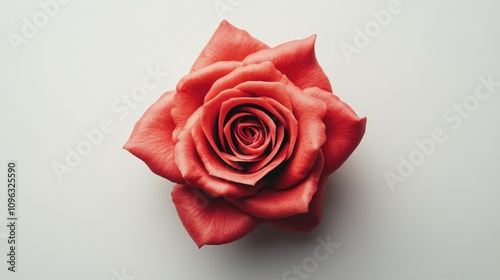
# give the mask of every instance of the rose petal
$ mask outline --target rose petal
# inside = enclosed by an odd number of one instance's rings
[[[287,163],[277,174],[272,180],[277,183],[272,186],[276,189],[283,189],[291,187],[303,180],[309,173],[313,165],[318,152],[326,141],[325,127],[323,120],[326,113],[326,105],[317,99],[305,94],[291,83],[287,86],[293,108],[293,112],[298,123],[297,142],[296,140],[294,151]]]
[[[278,70],[285,75],[297,86],[302,89],[315,86],[327,91],[332,91],[330,81],[319,64],[316,58],[314,47],[316,34],[305,39],[288,42],[272,48],[259,51],[248,56],[242,61],[246,64],[258,63],[266,61],[271,61]]]
[[[174,97],[173,106],[171,113],[172,118],[176,124],[173,137],[174,143],[177,141],[178,134],[183,128],[187,120],[197,109],[203,105],[205,96],[215,81],[229,73],[240,66],[241,66],[241,62],[236,62],[218,62],[189,74],[181,79],[177,85],[176,89],[177,93]]]
[[[175,162],[174,145],[172,141],[172,135],[175,125],[170,115],[173,104],[172,102],[175,91],[171,91],[164,94],[153,104],[147,110],[135,125],[133,131],[124,148],[145,162],[150,169],[155,173],[172,181],[178,183],[183,183],[185,182]]]
[[[272,62],[267,61],[257,64],[252,64],[243,66],[236,69],[230,73],[215,82],[212,87],[209,91],[205,96],[204,104],[208,102],[220,94],[222,91],[233,88],[243,83],[250,81],[273,82],[278,82],[282,81],[283,74],[276,69],[272,63]]]
[[[264,98],[279,114],[284,120],[283,123],[286,124],[286,127],[288,135],[288,141],[286,144],[288,145],[287,149],[286,160],[290,158],[294,150],[296,144],[298,131],[298,121],[290,110],[281,104],[277,101],[269,98]]]
[[[229,201],[247,213],[253,216],[268,219],[275,219],[287,217],[308,212],[311,200],[317,190],[317,186],[323,167],[323,156],[321,151],[319,151],[310,174],[304,180],[294,187],[283,190],[276,190],[269,188],[262,189],[254,196],[239,198],[228,198]]]
[[[231,61],[229,60],[239,61],[243,60],[248,55],[257,51],[269,48],[267,45],[251,36],[248,32],[237,28],[232,25],[225,20],[223,20],[195,62],[191,69],[192,72],[219,61]]]
[[[322,213],[324,193],[325,193],[328,177],[323,177],[319,180],[317,190],[313,197],[309,206],[309,210],[307,213],[299,214],[289,217],[281,219],[269,219],[264,222],[274,226],[281,228],[285,230],[299,232],[308,232],[315,228],[322,220]]]
[[[192,238],[200,248],[205,245],[211,244],[215,245],[227,243],[234,241],[246,235],[258,226],[261,222],[261,220],[250,216],[229,203],[222,198],[213,198],[209,199],[200,192],[185,185],[176,185],[171,193],[177,212],[182,223]]]
[[[275,100],[281,104],[289,110],[293,110],[292,109],[291,103],[287,93],[287,90],[284,84],[280,82],[273,82],[251,81],[247,81],[236,86],[235,89],[237,89],[259,97],[268,97]]]
[[[364,134],[366,125],[366,118],[359,118],[353,110],[345,103],[332,93],[324,91],[318,88],[307,88],[304,92],[326,103],[328,107],[327,113],[324,118],[324,122],[326,126],[326,131],[327,139],[322,148],[325,158],[325,164],[323,176],[327,176],[332,173],[343,164],[359,144]]]
[[[191,131],[196,124],[199,124],[199,119],[201,115],[201,107],[188,121],[184,130],[179,135],[179,140],[175,147],[175,160],[184,179],[190,186],[204,190],[215,197],[223,196],[232,197],[238,197],[252,195],[256,193],[261,186],[250,186],[224,180],[210,175],[207,171],[197,152],[195,144],[192,136]]]

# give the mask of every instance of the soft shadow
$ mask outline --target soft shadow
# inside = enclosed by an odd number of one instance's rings
[[[266,224],[262,225],[246,236],[235,242],[247,252],[252,251],[270,251],[279,249],[283,247],[317,244],[317,237],[325,238],[330,235],[334,238],[336,231],[333,226],[336,219],[340,218],[342,202],[348,200],[348,186],[344,185],[341,176],[333,173],[328,181],[323,202],[323,215],[321,223],[314,229],[308,233],[294,232],[289,232]]]
[[[211,266],[219,266],[223,269],[226,276],[238,278],[239,275],[252,275],[253,279],[278,279],[294,265],[302,264],[305,258],[313,256],[315,248],[320,245],[317,239],[330,240],[336,242],[341,239],[336,237],[340,234],[342,219],[346,217],[346,204],[350,202],[353,194],[352,189],[347,183],[349,179],[349,172],[332,174],[328,181],[323,203],[323,217],[321,222],[315,229],[308,233],[289,232],[266,224],[262,225],[241,239],[228,244],[215,246],[207,246],[202,249],[205,260],[209,262]],[[214,254],[218,258],[213,258]]]

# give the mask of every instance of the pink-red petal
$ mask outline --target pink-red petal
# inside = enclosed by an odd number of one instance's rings
[[[170,112],[173,105],[172,101],[175,93],[174,90],[163,94],[153,105],[151,105],[135,125],[130,137],[124,147],[127,150],[145,162],[150,169],[155,173],[176,183],[183,183],[185,182],[175,162],[174,145],[172,139],[172,135],[175,125],[171,117]]]
[[[309,173],[315,161],[318,152],[326,141],[325,126],[323,122],[323,118],[326,113],[326,105],[322,102],[304,93],[292,84],[287,86],[292,104],[294,115],[298,123],[297,139],[295,145],[294,151],[284,167],[280,171],[272,181],[276,182],[272,187],[276,189],[285,189],[294,186],[304,179]]]
[[[272,63],[273,62],[266,61],[256,64],[251,64],[240,67],[223,77],[218,80],[214,83],[212,87],[206,95],[204,102],[206,103],[214,98],[219,95],[219,93],[227,89],[235,88],[237,86],[243,83],[250,81],[273,82],[278,82],[282,81],[283,74],[276,69]]]
[[[321,151],[319,151],[310,174],[301,182],[295,186],[284,190],[277,190],[270,188],[265,188],[261,190],[255,195],[250,197],[236,198],[229,198],[228,200],[247,213],[260,218],[271,219],[278,219],[308,212],[311,201],[317,190],[318,183],[322,170],[324,161],[323,156]],[[274,181],[268,184],[277,183]]]
[[[252,81],[248,81],[240,84],[235,87],[236,89],[252,94],[253,96],[264,97],[268,97],[275,100],[285,107],[289,110],[293,110],[292,109],[291,103],[287,93],[287,90],[284,84],[280,82],[274,82]]]
[[[364,134],[366,125],[366,118],[359,118],[356,113],[352,110],[350,106],[343,102],[336,96],[329,92],[324,91],[318,88],[309,88],[304,90],[304,93],[308,94],[327,104],[327,113],[324,118],[327,139],[322,148],[325,158],[325,165],[323,175],[328,176],[341,166],[353,152],[360,142]]]
[[[192,238],[199,247],[210,244],[215,245],[228,243],[236,240],[246,235],[258,226],[262,221],[245,213],[222,198],[208,198],[202,192],[185,185],[176,185],[171,193],[177,212],[182,223]]]
[[[179,133],[183,128],[187,120],[199,107],[203,106],[205,96],[215,81],[241,66],[241,62],[230,61],[228,62],[218,62],[194,72],[191,73],[181,79],[177,85],[176,90],[177,92],[174,98],[173,103],[174,103],[171,114],[172,118],[176,124],[173,136],[174,144],[177,140],[177,137]]]
[[[275,65],[276,69],[285,75],[297,86],[302,89],[315,86],[327,91],[332,91],[330,82],[328,78],[317,61],[314,49],[316,34],[305,39],[292,41],[280,45],[269,49],[265,49],[250,55],[242,61],[246,64],[259,63],[261,62],[270,61]]]
[[[269,48],[267,45],[251,36],[248,32],[237,28],[232,25],[225,20],[223,20],[195,62],[191,69],[192,72],[212,64],[219,61],[231,61],[229,60],[239,61],[243,60],[248,55],[261,50]]]
[[[323,199],[326,188],[328,177],[323,177],[319,180],[317,190],[313,197],[309,206],[309,210],[307,213],[299,214],[289,217],[281,219],[269,219],[264,222],[269,224],[280,228],[288,231],[301,232],[308,232],[315,228],[321,222],[322,218]]]

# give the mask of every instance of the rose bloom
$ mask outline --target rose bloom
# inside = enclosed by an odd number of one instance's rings
[[[342,165],[358,145],[365,131],[366,119],[358,117],[352,109],[333,94],[330,82],[316,60],[314,46],[316,36],[285,43],[272,48],[223,20],[195,62],[190,71],[177,85],[176,89],[165,93],[140,118],[124,148],[145,162],[153,172],[175,183],[172,193],[172,198],[182,224],[199,247],[208,244],[223,244],[239,239],[261,224],[266,223],[286,230],[308,232],[318,225],[322,217],[322,204],[328,176]]]

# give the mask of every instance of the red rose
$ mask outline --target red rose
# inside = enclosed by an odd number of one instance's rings
[[[198,246],[227,243],[243,237],[263,222],[288,230],[307,232],[317,226],[321,219],[322,202],[328,176],[344,162],[358,145],[364,133],[366,120],[357,116],[350,107],[334,95],[328,79],[316,60],[314,49],[315,35],[303,40],[292,41],[272,48],[223,20],[220,25],[186,76],[178,84],[175,90],[165,93],[145,113],[137,123],[124,148],[144,161],[153,172],[176,183],[171,195],[181,221]]]

